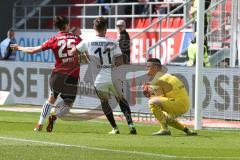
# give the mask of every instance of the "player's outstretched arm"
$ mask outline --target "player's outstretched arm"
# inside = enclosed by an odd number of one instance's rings
[[[12,50],[16,51],[20,51],[30,54],[32,54],[42,51],[42,50],[41,46],[29,47],[24,47],[20,46],[17,44],[13,44],[10,46]]]

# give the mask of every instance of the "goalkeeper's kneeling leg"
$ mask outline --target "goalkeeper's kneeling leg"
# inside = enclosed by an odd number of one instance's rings
[[[179,130],[182,130],[183,131],[185,127],[185,126],[181,124],[181,123],[176,120],[176,116],[169,114],[166,113],[165,116],[166,114],[166,118],[167,124]]]
[[[160,104],[156,104],[154,100],[152,99],[150,100],[149,101],[149,107],[151,111],[154,115],[155,117],[159,122],[161,126],[161,129],[164,130],[168,130],[167,124],[166,121],[166,117],[163,112],[161,108],[161,105]]]

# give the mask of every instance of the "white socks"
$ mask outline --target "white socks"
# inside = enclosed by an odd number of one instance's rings
[[[59,117],[63,116],[68,113],[69,113],[70,109],[71,108],[67,105],[64,104],[60,106],[61,107],[57,109],[56,112],[56,116]]]
[[[41,124],[42,125],[47,116],[50,112],[52,107],[52,104],[51,104],[47,101],[43,104],[42,109],[42,110],[38,124]]]

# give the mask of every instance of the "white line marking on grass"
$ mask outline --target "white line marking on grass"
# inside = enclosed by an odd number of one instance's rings
[[[0,137],[0,139],[6,140],[17,141],[23,142],[34,143],[48,145],[56,146],[67,147],[72,147],[84,149],[91,150],[101,151],[110,152],[119,153],[128,154],[132,154],[146,156],[157,157],[173,159],[179,159],[177,158],[186,159],[239,159],[239,157],[191,157],[179,156],[171,155],[161,154],[145,152],[133,151],[117,150],[104,148],[90,147],[85,146],[81,145],[64,144],[60,143],[51,142],[43,141],[34,140],[26,139],[17,138],[7,137]]]
[[[141,155],[146,156],[155,156],[165,158],[176,158],[176,156],[167,155],[161,154],[150,153],[146,152],[130,151],[118,150],[102,148],[93,147],[89,147],[80,145],[64,144],[52,142],[41,141],[25,139],[16,138],[6,137],[0,137],[0,139],[6,140],[17,141],[24,142],[35,143],[48,145],[57,146],[68,147],[72,147],[84,149],[93,150],[101,151],[112,152],[118,153],[133,154]]]

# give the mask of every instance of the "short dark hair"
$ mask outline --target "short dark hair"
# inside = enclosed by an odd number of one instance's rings
[[[54,25],[60,30],[64,30],[65,29],[65,25],[68,24],[69,24],[69,22],[67,18],[63,16],[56,16],[54,19]]]
[[[107,29],[107,20],[106,19],[102,17],[99,17],[97,18],[93,21],[94,26],[93,24],[93,28],[98,31],[102,31],[106,29]]]
[[[162,65],[160,59],[156,58],[150,58],[146,61],[149,62],[155,63],[153,64],[155,65],[159,65],[160,68]]]

